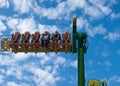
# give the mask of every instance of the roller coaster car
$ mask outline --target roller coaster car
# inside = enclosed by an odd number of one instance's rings
[[[12,47],[12,45],[15,45],[15,47],[19,47],[18,46],[20,42],[20,38],[21,34],[18,32],[14,32],[16,33],[12,34],[12,38],[9,44],[10,47]]]
[[[40,38],[40,33],[38,32],[34,32],[36,33],[32,34],[32,39],[31,44],[36,45],[34,46],[39,47],[40,45],[40,40],[39,42]]]
[[[63,32],[65,33],[61,36],[63,37],[62,47],[65,48],[66,52],[68,48],[69,49],[71,44],[70,41],[70,36],[69,32]]]

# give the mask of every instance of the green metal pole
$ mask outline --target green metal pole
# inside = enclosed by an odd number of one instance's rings
[[[85,79],[84,66],[84,53],[86,52],[86,48],[83,42],[85,42],[82,40],[86,39],[87,35],[84,33],[77,33],[76,30],[76,23],[77,19],[74,15],[73,18],[73,22],[72,35],[73,33],[72,38],[72,52],[75,53],[77,52],[76,44],[76,40],[78,40],[78,86],[85,86]]]
[[[77,52],[76,43],[77,38],[76,27],[76,22],[77,20],[75,16],[73,16],[73,21],[72,34],[73,34],[72,37],[72,52],[75,53]]]
[[[85,80],[84,67],[84,53],[83,44],[82,35],[80,34],[78,34],[78,86],[85,86]]]
[[[79,48],[78,51],[78,86],[85,86],[85,79],[84,76],[85,78],[84,74],[85,76],[84,71],[84,57],[83,48]]]

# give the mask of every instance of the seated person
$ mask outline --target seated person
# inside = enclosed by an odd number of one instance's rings
[[[41,46],[44,47],[44,43],[46,48],[50,42],[50,33],[47,31],[46,31],[42,34],[41,41]]]
[[[60,47],[61,37],[60,33],[57,31],[56,31],[52,34],[51,43],[52,41],[52,45],[53,47],[54,43],[57,43],[59,45],[56,47]]]
[[[66,42],[70,42],[70,36],[69,32],[64,32],[63,36],[62,34],[63,42],[63,43]]]
[[[30,39],[30,33],[29,32],[25,32],[25,34],[22,34],[22,38],[21,42],[23,42],[28,43]]]
[[[58,31],[55,31],[52,36],[51,40],[54,42],[60,42],[61,38],[61,36]]]
[[[40,33],[38,32],[34,32],[36,33],[32,34],[32,41],[30,42],[33,42],[38,43],[40,38]]]
[[[12,34],[12,42],[17,43],[18,43],[20,39],[20,35],[21,36],[19,32],[15,32],[15,34]]]

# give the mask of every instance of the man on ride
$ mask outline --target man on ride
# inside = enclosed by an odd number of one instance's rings
[[[43,46],[48,47],[48,45],[50,42],[50,33],[47,31],[46,31],[42,34],[41,41],[41,46],[43,47],[45,47]]]
[[[51,38],[52,42],[52,45],[54,43],[58,43],[58,47],[60,44],[61,40],[61,36],[59,32],[57,31],[55,31],[52,36],[52,40]]]

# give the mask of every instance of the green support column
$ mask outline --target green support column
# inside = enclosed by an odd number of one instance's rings
[[[78,51],[78,86],[85,86],[85,79],[84,66],[84,54],[86,51],[86,47],[85,43],[87,36],[85,33],[77,33],[76,30],[76,22],[77,20],[75,16],[73,16],[73,22],[72,35],[73,33],[72,38],[72,52],[75,53]],[[78,40],[78,46],[76,49],[76,40]]]
[[[85,80],[84,67],[84,57],[83,48],[78,48],[78,86],[85,86]]]
[[[75,53],[77,52],[76,43],[77,38],[76,27],[76,18],[77,17],[73,16],[73,21],[72,34],[73,34],[72,37],[72,52]]]
[[[84,53],[86,52],[86,48],[84,44],[85,44],[85,39],[86,41],[87,35],[84,33],[78,33],[78,86],[85,86],[85,75],[84,62]]]

